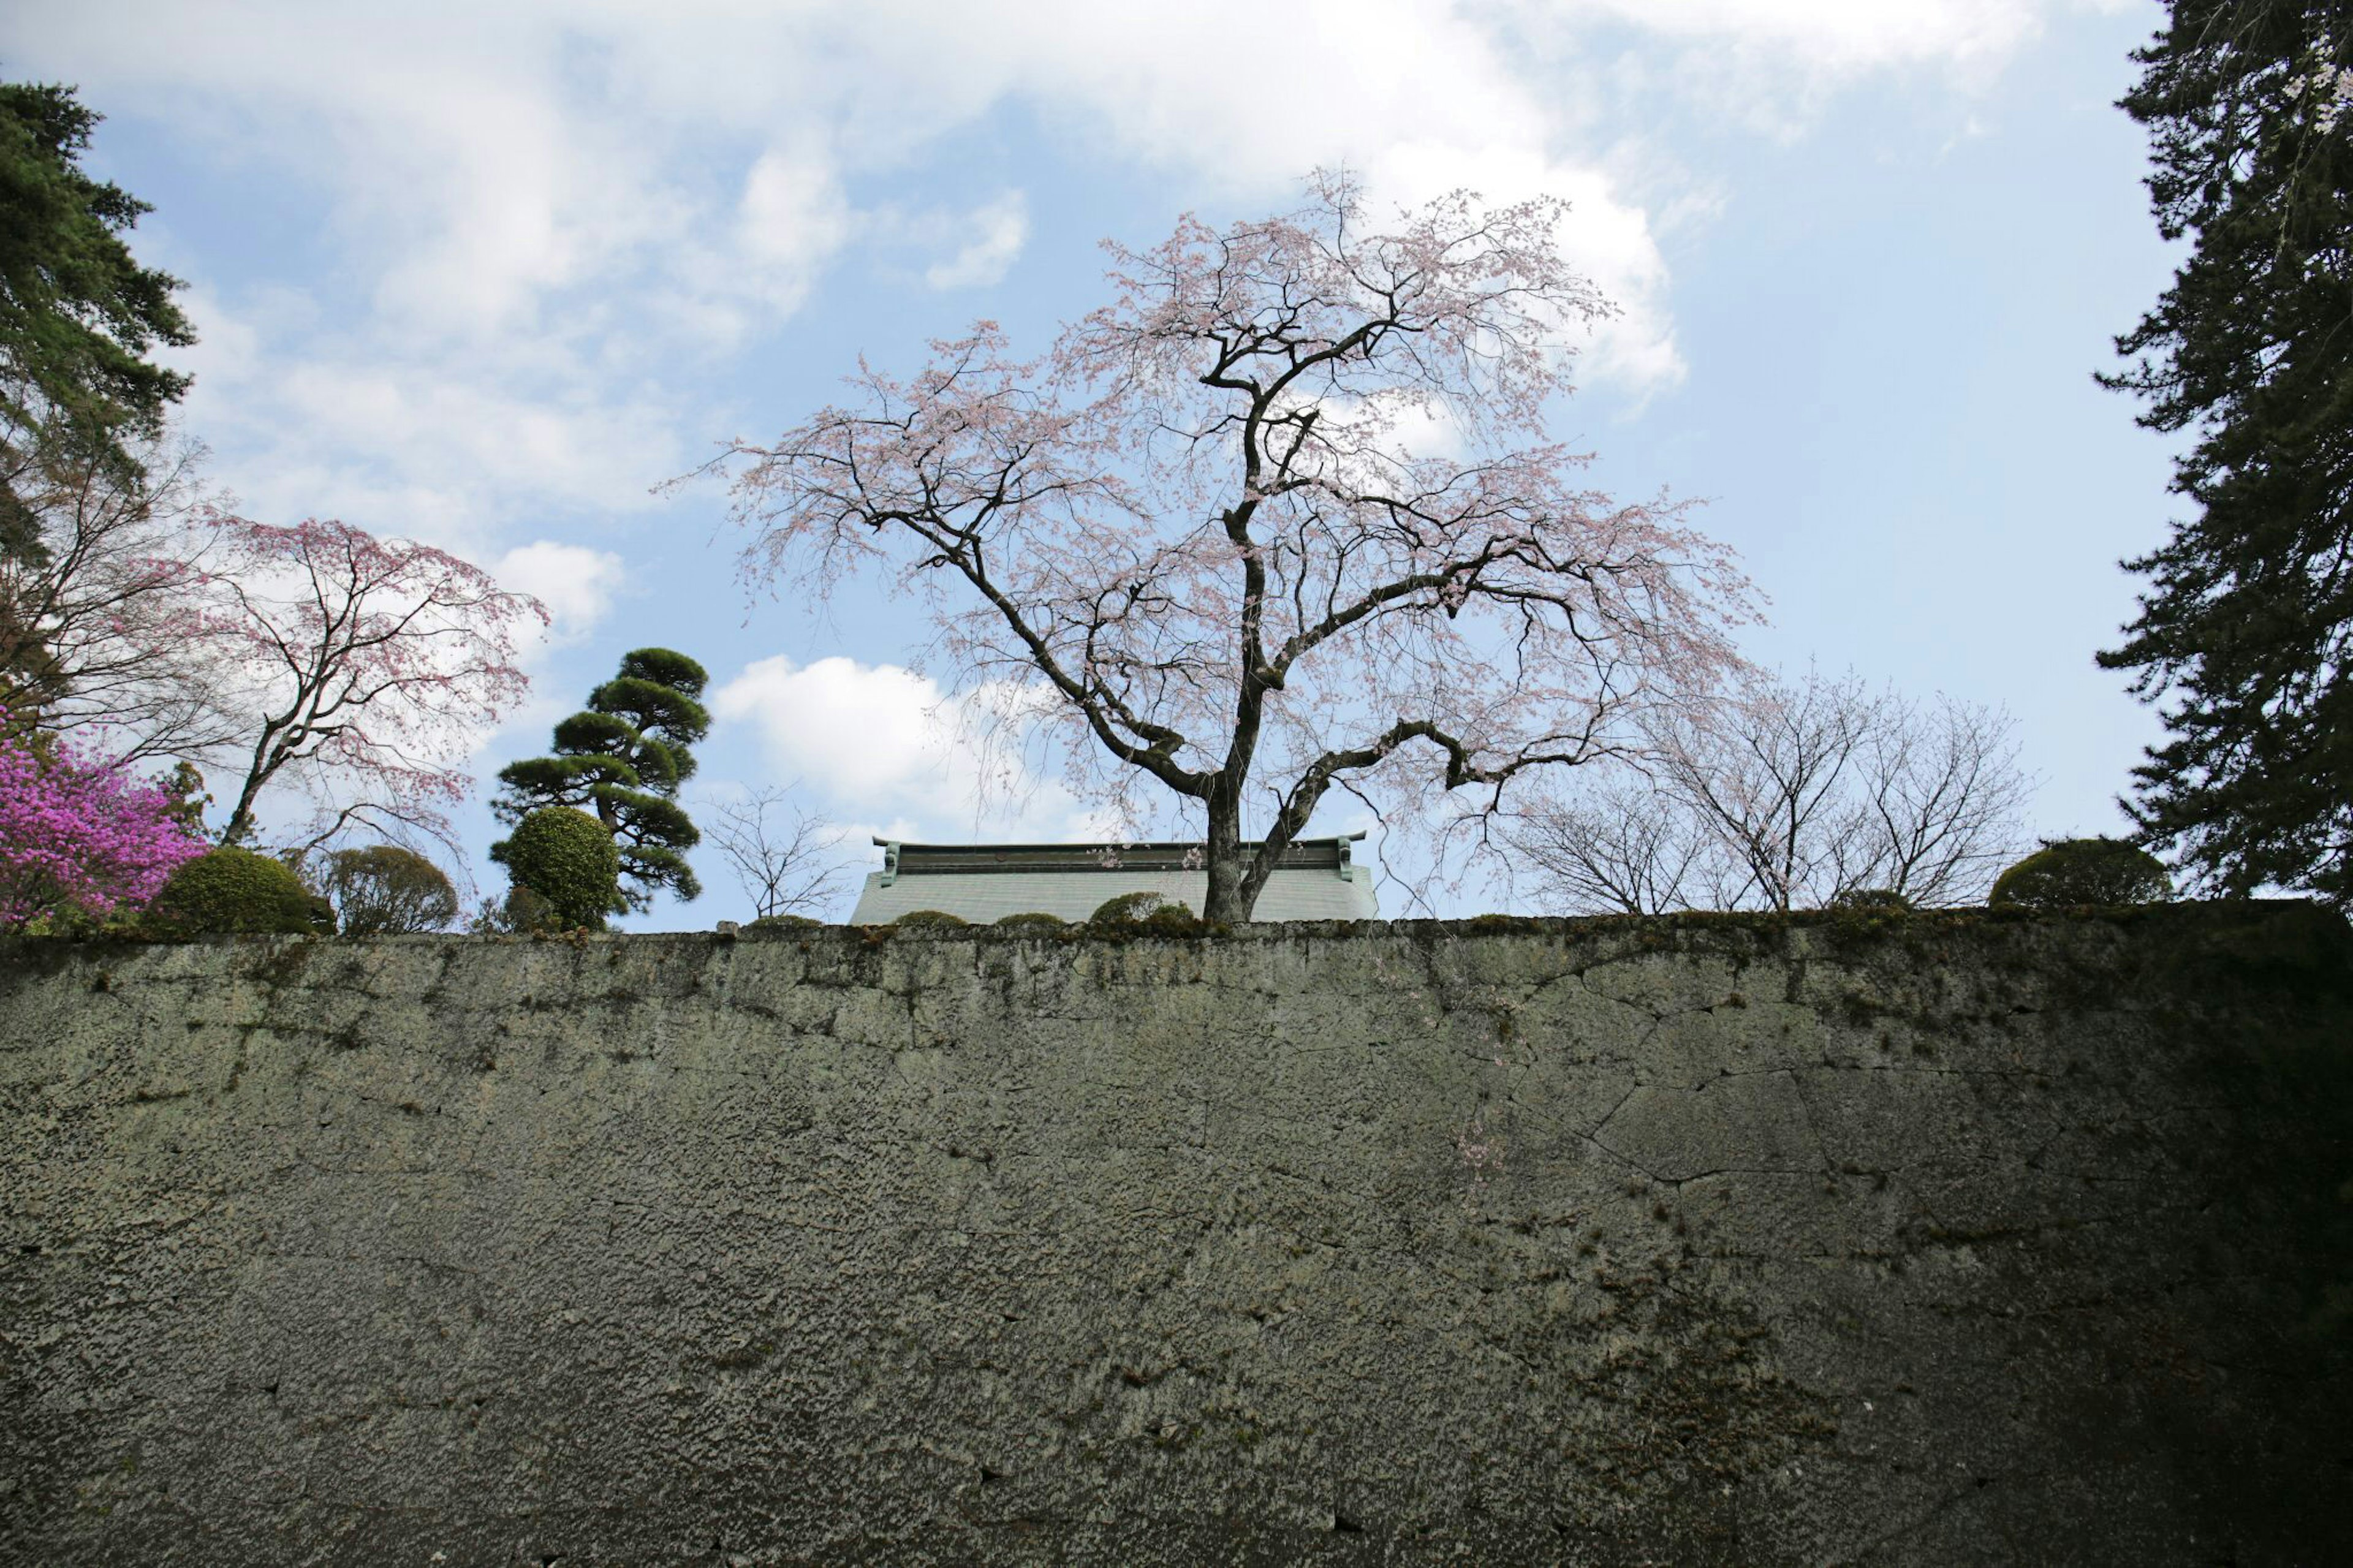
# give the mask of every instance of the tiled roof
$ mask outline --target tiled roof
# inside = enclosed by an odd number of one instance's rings
[[[914,910],[940,910],[982,924],[1010,913],[1042,912],[1083,921],[1106,900],[1129,892],[1152,891],[1181,901],[1198,914],[1206,902],[1207,873],[1186,866],[1198,861],[1199,845],[1177,843],[1112,847],[1074,845],[923,846],[885,843],[886,868],[869,875],[850,922],[881,925]],[[1251,916],[1255,921],[1378,919],[1370,866],[1350,864],[1346,839],[1323,839],[1295,844],[1269,880]]]

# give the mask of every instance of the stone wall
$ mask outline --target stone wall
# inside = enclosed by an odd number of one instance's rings
[[[1237,1563],[2310,1563],[2353,1561],[2353,1390],[2326,1292],[2347,1282],[2348,969],[2344,927],[2296,905],[2034,921],[1971,917],[1254,927],[1217,938],[1113,941],[851,930],[527,942],[446,938],[119,946],[0,943],[0,1562],[44,1564]]]

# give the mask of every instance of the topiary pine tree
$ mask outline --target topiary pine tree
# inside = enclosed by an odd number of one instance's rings
[[[512,827],[538,808],[565,806],[591,813],[613,837],[620,858],[620,897],[627,909],[640,912],[664,889],[684,901],[699,897],[701,887],[683,854],[700,841],[700,832],[674,797],[696,765],[690,748],[708,733],[710,715],[699,700],[709,679],[702,666],[682,654],[661,648],[640,648],[623,656],[617,677],[595,688],[586,708],[554,726],[553,754],[512,763],[499,773],[502,794],[491,804],[494,814]]]

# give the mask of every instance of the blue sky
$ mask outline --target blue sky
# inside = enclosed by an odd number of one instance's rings
[[[807,805],[853,828],[940,839],[1080,834],[1090,818],[1050,778],[983,800],[977,765],[941,732],[913,610],[854,590],[824,607],[746,601],[719,486],[651,493],[732,436],[771,436],[831,396],[860,354],[899,368],[977,316],[999,319],[1026,348],[1102,299],[1100,237],[1150,244],[1189,209],[1216,223],[1279,209],[1312,166],[1345,163],[1397,201],[1466,185],[1502,200],[1548,191],[1573,202],[1569,249],[1624,309],[1594,343],[1559,430],[1592,448],[1609,487],[1706,498],[1699,525],[1737,548],[1772,609],[1749,654],[2006,707],[2017,719],[2042,833],[2116,831],[2117,795],[2156,721],[2091,660],[2131,612],[2133,583],[2115,563],[2163,537],[2168,448],[2090,378],[2170,271],[2143,205],[2144,142],[2114,104],[2160,13],[2137,0],[1735,0],[1154,5],[956,3],[377,7],[30,2],[0,32],[0,70],[74,83],[107,119],[90,163],[153,205],[136,247],[185,279],[200,333],[185,422],[247,514],[279,523],[314,514],[445,545],[549,601],[556,636],[532,653],[533,707],[480,742],[477,773],[532,752],[628,647],[678,647],[711,668],[721,720],[702,754],[702,789],[798,779]],[[746,901],[708,855],[704,900],[632,922],[662,929],[744,915]],[[479,800],[462,820],[477,858],[495,833]]]

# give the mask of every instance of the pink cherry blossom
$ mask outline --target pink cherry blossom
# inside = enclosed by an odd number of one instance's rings
[[[362,816],[448,836],[442,810],[465,797],[470,780],[460,767],[473,727],[491,724],[523,698],[529,679],[516,663],[515,627],[549,619],[543,605],[528,595],[505,592],[483,571],[437,548],[405,539],[382,540],[341,521],[311,520],[285,528],[213,512],[206,579],[214,593],[203,634],[220,642],[250,693],[251,723],[238,742],[244,769],[223,838],[236,844],[254,831],[256,802],[273,783],[299,780],[320,800],[330,829]]]
[[[928,607],[955,679],[1007,689],[1040,682],[1075,791],[1135,818],[1137,782],[1155,780],[1206,816],[1209,919],[1245,919],[1282,851],[1335,788],[1375,805],[1393,826],[1438,833],[1500,809],[1518,779],[1611,752],[1645,707],[1701,699],[1738,662],[1728,634],[1754,613],[1727,551],[1683,525],[1687,502],[1619,502],[1581,481],[1589,458],[1546,435],[1573,364],[1572,339],[1610,309],[1561,256],[1556,200],[1492,208],[1460,192],[1380,227],[1351,178],[1316,175],[1300,211],[1218,230],[1189,217],[1149,251],[1110,246],[1115,299],[1068,328],[1042,359],[1018,360],[993,322],[934,346],[931,363],[903,381],[861,364],[849,405],[824,408],[770,444],[731,447],[737,516],[754,531],[743,560],[751,582],[820,598],[848,572],[875,568]]]

